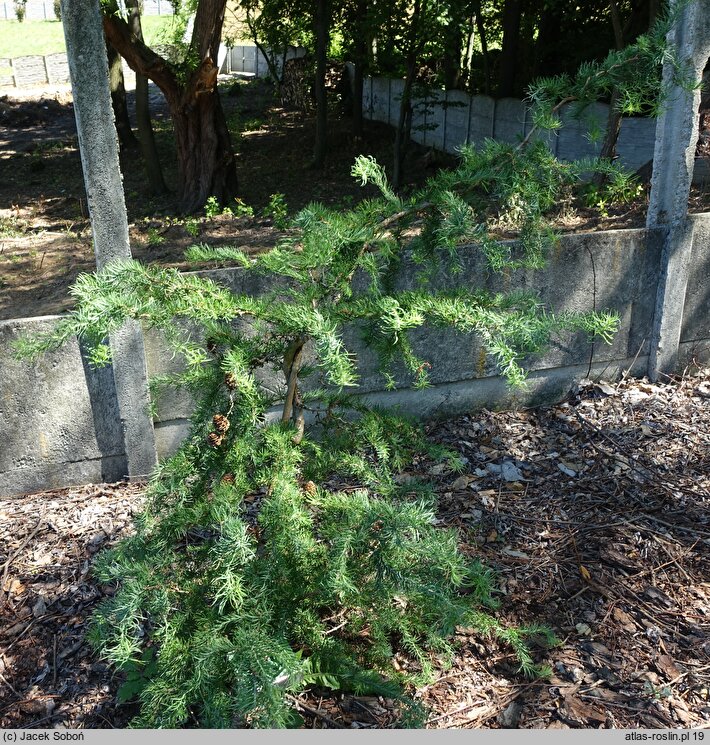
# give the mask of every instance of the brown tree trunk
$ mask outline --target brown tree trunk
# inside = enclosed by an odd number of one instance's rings
[[[191,45],[202,61],[198,68],[184,80],[178,79],[172,66],[163,58],[133,36],[126,22],[112,13],[104,16],[104,28],[107,38],[126,60],[133,70],[151,79],[164,92],[174,125],[178,167],[178,190],[181,209],[187,213],[201,209],[208,197],[215,196],[221,203],[226,203],[237,194],[237,180],[234,156],[230,137],[216,87],[218,70],[216,64],[226,0],[200,0],[197,6]]]
[[[315,12],[316,55],[315,89],[316,107],[316,120],[314,153],[311,165],[314,169],[324,167],[327,150],[327,99],[325,78],[326,74],[328,44],[329,40],[329,13],[328,0],[317,0]]]
[[[108,61],[110,90],[116,128],[121,150],[136,148],[138,143],[132,131],[129,119],[121,57],[108,41],[106,45]]]
[[[168,192],[165,184],[155,141],[150,114],[148,79],[140,73],[136,73],[136,120],[138,132],[138,136],[150,189],[153,194],[162,194]],[[143,40],[142,30],[140,18],[140,9],[139,0],[127,0],[126,4],[129,10],[129,24],[131,31],[138,40]]]
[[[221,205],[228,202],[237,194],[237,182],[234,156],[232,150],[230,136],[220,101],[215,89],[201,94],[192,92],[193,85],[188,87],[178,101],[168,100],[174,129],[178,166],[179,197],[182,209],[189,214],[202,208],[209,197],[215,197]],[[204,77],[212,75],[216,78],[216,69],[208,59],[197,73]]]

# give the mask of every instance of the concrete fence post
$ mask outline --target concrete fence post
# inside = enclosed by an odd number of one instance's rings
[[[98,0],[60,0],[81,158],[90,216],[97,267],[101,268],[111,261],[131,258],[125,201],[119,163],[117,138],[111,105],[106,51]],[[113,361],[113,371],[129,476],[134,478],[147,475],[153,470],[157,462],[153,425],[149,413],[149,399],[145,353],[141,326],[136,322],[131,322],[110,338]]]
[[[693,230],[688,218],[688,202],[694,167],[695,150],[698,137],[698,112],[700,101],[700,90],[688,91],[673,83],[673,67],[666,65],[663,72],[663,87],[670,92],[666,107],[657,124],[647,228],[666,228],[650,348],[648,374],[653,381],[661,374],[673,372],[677,365],[686,292],[691,265]],[[710,0],[696,0],[684,8],[678,21],[669,34],[669,41],[676,47],[681,59],[699,80],[710,53]]]

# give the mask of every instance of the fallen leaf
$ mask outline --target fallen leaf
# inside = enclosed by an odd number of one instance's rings
[[[669,680],[673,680],[679,677],[682,673],[675,664],[674,660],[668,655],[659,655],[655,661],[656,668]]]
[[[472,480],[470,476],[466,475],[462,475],[455,480],[451,485],[450,489],[457,491],[465,490],[468,486],[471,480]]]
[[[672,599],[657,587],[649,586],[644,590],[644,594],[648,597],[654,600],[660,601],[664,605],[669,608],[675,604]]]
[[[44,598],[40,597],[32,607],[32,613],[35,618],[39,618],[45,615],[47,609],[46,604]]]
[[[631,616],[621,609],[615,606],[612,613],[614,620],[621,624],[625,631],[633,632],[637,630],[637,626]]]
[[[588,569],[584,566],[580,564],[579,570],[580,568],[580,573],[584,580],[588,582],[591,581],[591,574]]]
[[[515,550],[508,546],[507,546],[502,549],[501,553],[503,553],[509,556],[517,558],[528,559],[531,557],[524,552]]]
[[[595,385],[596,388],[603,393],[608,396],[613,396],[617,394],[616,388],[611,385],[607,382],[603,380],[599,380]]]

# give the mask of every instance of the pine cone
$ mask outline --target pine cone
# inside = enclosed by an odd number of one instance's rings
[[[213,425],[215,429],[219,433],[224,433],[228,430],[230,426],[230,422],[224,415],[220,414],[213,415]]]
[[[231,373],[227,373],[224,378],[224,382],[226,386],[229,390],[234,390],[237,386],[237,381],[235,376]]]
[[[223,440],[223,436],[215,432],[210,432],[208,436],[208,442],[211,447],[216,448],[220,446]]]
[[[317,492],[317,488],[314,482],[309,480],[305,483],[303,488],[306,493],[310,496],[315,496]]]
[[[231,473],[227,473],[223,475],[221,479],[221,483],[226,484],[232,484],[235,482],[235,478],[233,474]]]

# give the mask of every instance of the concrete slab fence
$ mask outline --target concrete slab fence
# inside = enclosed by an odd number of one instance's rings
[[[54,5],[53,0],[28,0],[26,6],[26,13],[25,18],[28,20],[57,20],[54,10]],[[143,0],[143,15],[169,15],[173,14],[173,7],[170,0]],[[16,20],[15,7],[14,0],[0,0],[0,20]]]
[[[569,335],[529,362],[532,372],[528,390],[510,390],[497,375],[493,362],[475,339],[453,332],[422,328],[415,336],[415,347],[432,365],[432,389],[412,392],[407,375],[399,370],[400,391],[386,392],[373,351],[362,345],[357,328],[348,330],[346,342],[356,352],[364,373],[358,392],[376,403],[395,405],[423,416],[451,415],[481,407],[502,407],[559,400],[574,382],[588,376],[613,378],[625,370],[641,375],[646,372],[666,228],[602,232],[564,236],[549,258],[549,267],[541,272],[519,271],[503,276],[488,273],[475,246],[464,248],[464,271],[454,278],[443,266],[432,283],[439,288],[484,283],[490,290],[530,289],[556,310],[583,310],[593,307],[615,309],[621,314],[621,328],[611,345],[591,344],[582,334]],[[0,496],[82,483],[117,480],[126,473],[127,456],[112,368],[92,371],[76,341],[32,365],[14,360],[11,345],[16,338],[52,327],[60,316],[0,321]],[[693,216],[692,272],[685,296],[679,359],[681,366],[690,360],[710,362],[710,214]],[[192,404],[188,397],[171,393],[159,398],[154,423],[155,439],[160,458],[172,454],[186,433]],[[240,269],[221,269],[202,273],[236,291],[257,294],[269,291],[268,280]],[[144,336],[149,375],[161,374],[177,366],[157,333],[149,332]],[[414,267],[404,264],[397,280],[398,289],[415,288]]]

